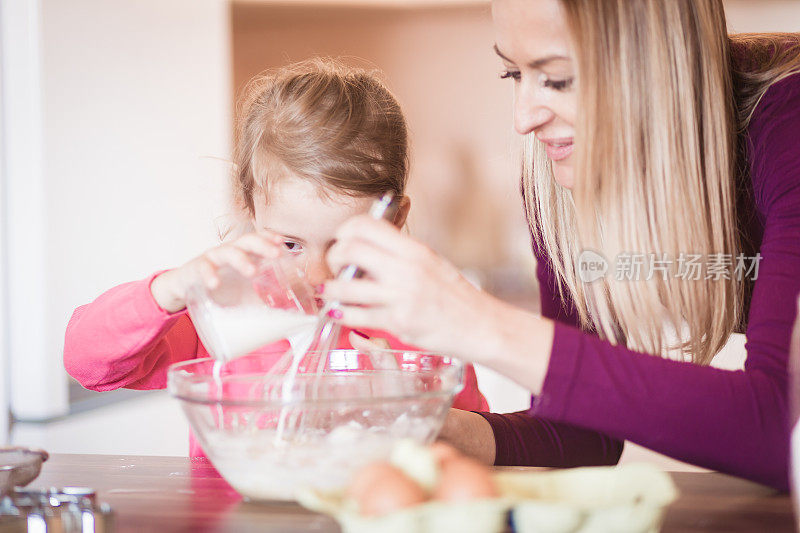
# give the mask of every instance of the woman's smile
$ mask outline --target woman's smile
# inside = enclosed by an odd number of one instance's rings
[[[574,146],[573,138],[562,138],[548,139],[538,138],[545,146],[546,152],[549,158],[554,162],[559,162],[568,158],[572,154]]]

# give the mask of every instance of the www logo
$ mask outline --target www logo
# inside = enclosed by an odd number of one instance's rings
[[[586,283],[590,283],[602,278],[605,276],[609,269],[608,261],[601,255],[596,252],[589,250],[583,250],[578,259],[578,274],[580,279]]]

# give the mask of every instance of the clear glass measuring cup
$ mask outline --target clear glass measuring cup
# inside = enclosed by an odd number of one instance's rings
[[[214,358],[223,361],[228,361],[247,354],[265,345],[313,330],[316,325],[318,308],[315,301],[313,289],[307,281],[301,264],[287,251],[274,259],[258,259],[256,273],[252,276],[245,276],[230,266],[220,267],[217,272],[220,282],[216,288],[210,289],[201,283],[191,286],[186,295],[188,313],[203,344]]]

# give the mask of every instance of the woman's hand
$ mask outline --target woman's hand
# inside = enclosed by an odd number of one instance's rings
[[[269,232],[263,231],[258,233],[249,233],[229,243],[225,243],[210,249],[176,269],[167,271],[154,278],[150,287],[154,299],[161,308],[170,313],[176,312],[186,307],[185,294],[189,286],[201,282],[210,289],[216,288],[220,282],[216,274],[219,267],[227,265],[247,276],[253,275],[256,270],[256,262],[259,257],[270,258],[278,257],[284,245],[282,237]]]
[[[499,313],[500,302],[469,283],[454,266],[420,243],[402,234],[391,224],[362,216],[346,222],[337,233],[337,241],[328,254],[328,261],[332,271],[337,272],[347,264],[356,264],[367,272],[367,277],[347,282],[334,280],[326,282],[322,297],[342,302],[340,321],[350,327],[385,330],[397,335],[402,341],[425,349],[457,356],[474,361],[482,359],[481,352],[494,343],[492,336],[493,315]]]
[[[339,320],[350,327],[385,330],[395,334],[404,342],[431,351],[486,365],[516,381],[535,393],[540,390],[545,377],[553,336],[553,325],[551,321],[511,306],[481,291],[468,282],[455,267],[422,244],[404,235],[389,223],[362,216],[349,220],[338,229],[336,243],[329,252],[328,261],[332,271],[337,272],[346,265],[355,264],[367,272],[367,277],[350,281],[333,280],[325,283],[323,298],[341,301]]]
[[[488,465],[493,465],[496,453],[496,445],[492,428],[486,419],[477,413],[451,408],[448,413],[438,439],[447,442],[465,454],[471,456]]]

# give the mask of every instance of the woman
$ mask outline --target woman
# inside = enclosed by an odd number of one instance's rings
[[[784,489],[788,488],[787,358],[795,298],[800,290],[800,74],[800,46],[797,35],[727,37],[722,0],[494,0],[493,7],[497,51],[515,85],[515,128],[526,137],[522,195],[532,235],[542,296],[542,317],[511,307],[471,287],[450,264],[388,225],[357,217],[343,226],[328,258],[333,269],[355,262],[370,272],[370,279],[327,283],[324,297],[346,301],[341,318],[347,326],[389,329],[406,342],[489,366],[529,388],[535,395],[529,412],[506,415],[465,413],[451,415],[442,436],[494,464],[603,464],[616,462],[625,438],[672,457]],[[708,365],[732,332],[747,328],[747,359],[744,371],[721,370]]]

